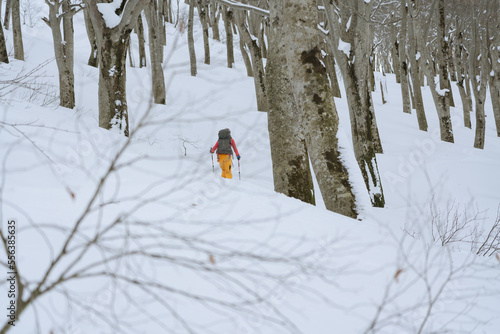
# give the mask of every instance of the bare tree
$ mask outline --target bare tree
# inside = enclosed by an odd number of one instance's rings
[[[197,0],[190,0],[189,6],[188,21],[188,32],[187,36],[188,40],[189,55],[190,59],[190,64],[191,76],[196,76],[197,72],[196,57],[194,41],[194,31],[193,33],[194,25],[194,15],[195,1]]]
[[[158,35],[161,35],[161,30],[165,28],[158,22],[158,18],[156,6],[156,0],[149,3],[145,10],[148,26],[149,45],[152,76],[152,82],[154,102],[158,104],[166,104],[166,92],[164,75],[162,65],[162,56],[163,54],[162,49],[163,47]]]
[[[0,26],[0,62],[9,63],[8,55],[6,46],[6,42],[3,29],[3,26]]]
[[[52,33],[55,59],[58,67],[59,76],[60,106],[73,109],[75,105],[74,72],[74,49],[73,16],[83,8],[80,5],[72,6],[69,0],[64,0],[48,1],[46,3],[49,7],[49,18],[42,18],[51,29]],[[61,33],[61,23],[62,22],[63,29]]]
[[[84,0],[89,9],[88,13],[95,31],[99,50],[99,126],[106,129],[113,129],[127,136],[129,133],[127,99],[126,98],[126,58],[131,30],[136,23],[138,17],[147,4],[147,0],[124,0],[119,8],[115,9],[115,14],[121,17],[119,24],[115,26],[109,26],[98,9],[96,0]]]

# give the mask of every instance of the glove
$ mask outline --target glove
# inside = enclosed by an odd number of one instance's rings
[[[213,154],[212,148],[210,148],[210,153]]]
[[[237,160],[241,160],[239,159],[241,158],[239,154],[237,157]]]

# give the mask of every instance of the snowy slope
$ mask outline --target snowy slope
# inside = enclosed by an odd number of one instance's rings
[[[388,104],[382,105],[378,91],[374,94],[376,114],[385,153],[377,157],[388,207],[380,209],[366,207],[367,197],[361,198],[363,220],[353,220],[275,193],[265,113],[257,112],[252,78],[248,78],[239,54],[234,69],[225,68],[225,44],[211,41],[212,65],[203,65],[201,35],[197,27],[198,77],[189,76],[186,35],[168,26],[165,71],[168,87],[167,106],[150,106],[150,69],[127,68],[127,89],[131,129],[147,114],[147,123],[131,141],[97,127],[97,70],[85,65],[90,51],[81,15],[75,19],[75,67],[77,108],[70,110],[58,107],[44,95],[21,88],[1,99],[0,153],[2,164],[1,228],[13,217],[18,223],[18,270],[31,282],[38,281],[63,246],[63,241],[79,218],[84,216],[75,244],[85,244],[94,235],[106,235],[103,246],[90,249],[73,270],[81,269],[119,251],[147,250],[187,261],[141,261],[132,255],[109,267],[96,265],[92,274],[102,269],[147,281],[151,290],[155,283],[198,296],[223,300],[226,305],[201,301],[169,290],[148,294],[144,289],[118,284],[113,280],[94,277],[70,280],[64,289],[54,289],[25,311],[10,332],[17,333],[186,333],[188,328],[200,333],[279,333],[298,331],[305,333],[426,333],[437,332],[468,333],[497,333],[500,323],[498,312],[500,304],[500,259],[473,255],[470,240],[481,241],[497,217],[500,183],[500,139],[495,137],[494,124],[488,121],[485,150],[472,149],[474,131],[462,127],[460,103],[452,110],[456,144],[441,143],[430,91],[424,89],[429,132],[418,131],[415,115],[402,114],[399,86],[392,75],[377,78],[388,82]],[[42,24],[24,31],[26,61],[0,65],[7,79],[54,57],[49,29]],[[208,148],[215,143],[218,129],[230,127],[241,154],[241,182],[235,170],[233,180],[222,180],[216,161],[214,173]],[[335,99],[341,122],[339,139],[347,155],[352,148],[346,100]],[[448,245],[442,247],[438,230],[457,217],[456,222],[470,221]],[[57,69],[53,60],[40,71],[40,86],[57,91]],[[114,158],[126,146],[95,202],[90,200]],[[8,305],[6,285],[2,284],[0,303]],[[120,226],[107,235],[104,230],[117,218]],[[486,101],[487,120],[492,118],[491,100]],[[255,292],[266,297],[266,302],[255,302]],[[359,179],[359,171],[351,167],[353,179]],[[92,211],[83,216],[90,202]],[[76,256],[63,261],[67,266]],[[64,272],[51,273],[53,279]]]

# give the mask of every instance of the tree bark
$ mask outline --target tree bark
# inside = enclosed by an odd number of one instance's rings
[[[88,8],[84,8],[84,19],[87,32],[87,34],[91,47],[91,52],[88,61],[88,65],[94,67],[98,68],[98,47],[94,29],[92,25],[92,23],[88,13]]]
[[[12,9],[12,1],[14,0],[6,0],[5,12],[4,21],[4,28],[7,30],[9,30],[10,26],[10,21]]]
[[[463,113],[464,119],[464,126],[468,128],[472,128],[471,121],[472,102],[469,94],[470,88],[466,89],[465,85],[469,85],[469,81],[467,78],[467,70],[466,65],[467,61],[467,53],[463,44],[463,33],[461,30],[457,35],[457,44],[455,48],[455,57],[457,73],[457,87],[458,87],[462,102]]]
[[[24,49],[23,45],[22,34],[20,14],[20,0],[11,0],[12,20],[13,31],[14,51],[14,58],[18,60],[24,60]]]
[[[261,49],[258,43],[250,34],[246,21],[246,17],[242,11],[238,11],[236,14],[236,19],[241,41],[242,39],[249,49],[252,62],[253,74],[255,88],[257,101],[257,106],[259,111],[268,111],[265,80],[264,77],[264,67],[262,57]]]
[[[135,28],[136,33],[138,37],[139,55],[139,66],[140,68],[148,66],[147,65],[147,61],[145,49],[144,24],[143,26],[143,24],[142,15],[139,15],[137,21]]]
[[[233,18],[233,13],[232,9],[226,6],[222,6],[223,14],[224,25],[226,34],[227,58],[227,64],[228,68],[232,68],[235,61],[234,60],[233,34],[232,30]]]
[[[345,85],[351,123],[354,152],[373,206],[384,207],[385,201],[375,153],[383,151],[381,145],[376,123],[368,77],[370,68],[368,56],[371,45],[366,39],[369,26],[368,22],[361,15],[369,15],[373,4],[358,0],[351,2],[344,0],[341,7],[341,21],[336,17],[331,4],[326,0],[322,2],[324,3],[330,28],[329,41],[336,60],[341,69]],[[338,46],[340,42],[351,45],[349,55],[345,49],[340,51]]]
[[[191,76],[196,76],[197,74],[196,56],[195,49],[193,32],[194,20],[194,11],[195,1],[197,0],[190,0],[189,6],[188,19],[188,47],[189,51],[190,63]]]
[[[272,24],[269,33],[270,46],[266,68],[266,83],[268,87],[269,108],[268,117],[268,127],[270,139],[274,186],[275,191],[314,205],[315,201],[314,188],[307,150],[299,119],[300,113],[293,94],[293,87],[286,68],[285,41],[281,37],[283,33],[283,12],[281,0],[271,3],[271,20],[276,24]]]
[[[7,63],[9,63],[8,55],[6,47],[6,43],[4,34],[3,29],[3,28],[0,24],[0,62]]]
[[[136,24],[138,18],[148,2],[147,0],[130,0],[124,3],[121,13],[121,19],[118,25],[111,28],[106,25],[101,13],[98,9],[96,0],[85,0],[85,4],[89,9],[89,14],[96,34],[99,50],[99,91],[98,95],[99,105],[99,127],[116,131],[127,136],[129,135],[128,112],[126,93],[126,57],[129,40],[133,25]]]
[[[427,131],[428,127],[423,101],[419,71],[416,57],[418,48],[417,45],[417,40],[415,36],[414,29],[414,20],[412,16],[410,16],[410,20],[408,20],[408,28],[409,50],[409,57],[411,69],[410,74],[412,81],[413,90],[413,94],[419,129],[422,131]],[[410,0],[409,6],[415,6],[414,0]]]
[[[406,0],[401,0],[400,4],[401,20],[401,28],[399,38],[399,49],[400,71],[401,88],[402,98],[403,112],[407,113],[411,113],[411,108],[409,91],[408,72],[407,56],[406,52],[407,30],[407,19],[408,13],[406,4]]]
[[[206,64],[210,64],[210,55],[209,34],[209,27],[208,20],[209,22],[208,11],[208,7],[206,3],[206,0],[197,0],[198,12],[202,27],[203,31],[204,51],[204,63]]]
[[[283,6],[283,26],[286,33],[281,38],[285,39],[286,47],[285,52],[288,74],[292,84],[295,98],[301,109],[302,115],[299,119],[303,125],[306,145],[324,202],[327,209],[350,217],[357,217],[357,212],[355,199],[349,179],[349,175],[339,151],[337,135],[338,127],[338,117],[334,102],[333,96],[324,65],[320,60],[321,54],[319,35],[317,31],[318,21],[317,4],[316,0],[285,0]]]
[[[154,2],[150,2],[145,10],[147,14],[146,16],[148,27],[149,43],[152,78],[152,84],[154,103],[159,104],[166,104],[166,92],[164,76],[162,65],[161,49],[162,47],[161,42],[158,38],[158,35],[160,27],[158,23]]]

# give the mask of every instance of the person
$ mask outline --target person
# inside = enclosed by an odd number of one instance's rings
[[[232,161],[233,149],[236,156],[238,160],[240,160],[240,156],[234,140],[232,139],[230,130],[227,128],[219,131],[218,135],[218,139],[215,145],[209,150],[212,155],[217,150],[217,160],[219,163],[222,170],[222,174],[221,175],[223,178],[232,179]]]

